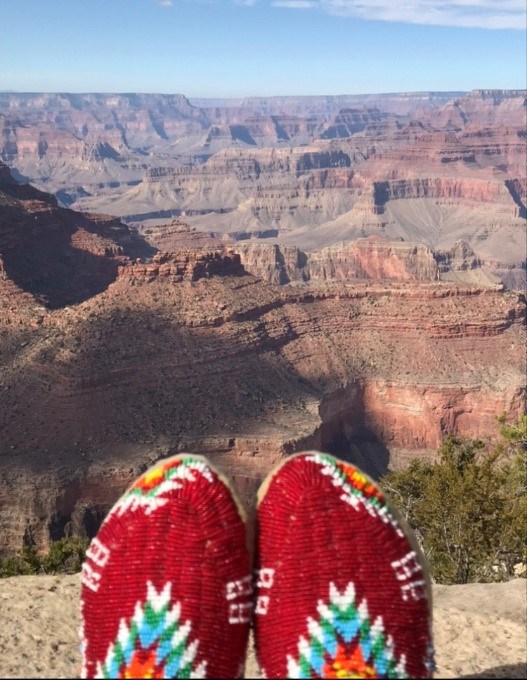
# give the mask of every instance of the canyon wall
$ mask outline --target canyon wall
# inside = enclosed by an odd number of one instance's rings
[[[493,287],[499,284],[499,277],[483,269],[482,263],[468,244],[459,240],[451,249],[434,251],[418,243],[409,243],[401,240],[393,241],[377,236],[336,244],[315,252],[304,252],[297,247],[259,241],[232,241],[225,238],[220,239],[197,230],[178,220],[170,223],[144,229],[143,234],[146,240],[161,251],[199,251],[203,253],[220,252],[229,255],[236,251],[245,271],[269,283],[284,284],[295,282],[340,280],[345,281],[417,281],[428,282],[450,280],[462,283]]]
[[[402,281],[434,281],[438,279],[438,268],[432,252],[423,245],[389,241],[375,237],[339,244],[325,248],[318,252],[306,253],[292,246],[249,244],[238,243],[234,248],[240,255],[242,264],[247,271],[271,283],[288,283],[292,281],[363,280],[381,281],[385,280]]]
[[[119,265],[134,257],[147,256],[154,253],[155,249],[120,221],[109,216],[80,214],[60,207],[54,197],[27,184],[20,184],[13,180],[7,167],[0,163],[0,254],[2,262],[1,270],[13,285],[32,294],[39,302],[52,307],[59,307],[80,301],[106,289],[116,278]]]
[[[526,148],[525,91],[481,90],[470,93],[419,93],[309,98],[287,97],[192,103],[182,95],[0,93],[0,159],[10,164],[17,177],[55,194],[62,205],[86,212],[104,212],[146,229],[154,220],[184,219],[200,230],[239,241],[274,239],[283,246],[295,246],[306,252],[373,235],[419,244],[443,252],[463,240],[471,247],[487,275],[499,277],[509,288],[525,288]]]
[[[465,206],[475,206],[487,203],[499,206],[500,211],[508,214],[512,217],[519,217],[521,206],[525,211],[525,206],[520,205],[516,202],[518,191],[514,197],[511,190],[518,183],[496,182],[473,179],[445,178],[422,178],[420,179],[410,179],[392,180],[381,182],[374,182],[372,187],[373,199],[373,210],[382,214],[386,202],[390,200],[405,199],[409,200],[418,198],[437,199],[447,203],[460,203]]]
[[[513,294],[488,289],[447,284],[313,282],[301,285],[272,286],[249,275],[203,277],[163,275],[163,256],[158,256],[154,271],[133,263],[123,266],[116,281],[107,290],[75,306],[52,310],[35,304],[13,322],[0,313],[2,411],[0,415],[1,519],[4,530],[3,552],[18,549],[24,541],[42,548],[63,535],[93,535],[105,512],[136,475],[161,457],[189,449],[207,454],[234,479],[246,503],[251,504],[259,481],[285,454],[317,446],[356,462],[376,476],[417,456],[431,456],[444,433],[493,438],[496,432],[495,417],[506,410],[514,418],[525,407],[524,304]]]
[[[140,219],[141,234],[113,217],[79,213],[61,206],[57,198],[13,179],[0,163],[0,552],[9,553],[31,543],[43,550],[62,535],[93,535],[110,506],[136,476],[162,457],[186,450],[204,453],[231,475],[248,506],[265,474],[287,454],[309,447],[321,447],[356,463],[377,477],[415,457],[432,457],[442,436],[496,437],[496,416],[506,411],[513,419],[525,409],[525,297],[493,284],[492,272],[524,273],[525,183],[520,161],[525,139],[515,124],[520,96],[477,94],[450,104],[424,97],[421,120],[410,120],[416,97],[392,97],[386,115],[375,114],[376,101],[363,102],[371,112],[340,112],[355,107],[355,102],[313,102],[313,107],[337,106],[322,119],[296,121],[298,101],[284,102],[288,111],[275,113],[276,102],[259,102],[261,112],[199,110],[184,99],[129,95],[1,96],[5,143],[2,154],[20,174],[32,172],[65,200],[91,208],[109,205],[129,215],[161,214],[162,220]],[[348,137],[309,139],[296,148],[290,141],[296,128],[299,140],[337,125],[364,126],[359,130],[338,128],[325,136],[351,133]],[[200,227],[197,232],[179,222],[161,223],[174,214]],[[438,107],[445,109],[441,131],[434,128]],[[154,147],[165,154],[163,163],[144,150]],[[473,123],[480,106],[487,129]],[[86,160],[70,169],[73,151]],[[273,136],[272,148],[260,148]],[[509,125],[496,124],[508,115]]]

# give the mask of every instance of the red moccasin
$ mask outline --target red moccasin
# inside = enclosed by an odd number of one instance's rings
[[[245,514],[226,482],[203,457],[187,454],[164,460],[140,477],[113,507],[90,546],[82,572],[81,630],[83,662],[82,677],[127,678],[165,678],[242,677],[252,608],[251,595],[250,559],[246,545]]]
[[[431,677],[433,666],[430,583],[422,556],[412,535],[388,504],[376,484],[352,465],[318,452],[310,452],[291,457],[268,477],[259,491],[255,623],[255,643],[258,660],[265,677],[317,678],[416,678]]]

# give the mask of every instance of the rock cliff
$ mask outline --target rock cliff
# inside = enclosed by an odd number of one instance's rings
[[[443,178],[435,178],[405,179],[374,182],[371,189],[372,195],[372,211],[378,214],[383,213],[387,202],[393,200],[404,199],[408,200],[421,198],[430,199],[437,199],[448,204],[460,204],[469,207],[487,203],[496,206],[499,212],[507,214],[514,218],[520,217],[520,210],[526,211],[519,197],[519,182],[496,182],[473,179]]]
[[[202,278],[209,278],[213,276],[241,276],[246,273],[240,262],[240,256],[232,251],[226,253],[219,251],[201,252],[195,251],[179,251],[175,253],[157,253],[145,262],[139,261],[118,267],[115,285],[139,285],[153,282],[159,279],[165,279],[173,283],[179,283],[183,281],[197,281]]]
[[[307,254],[292,246],[249,244],[236,244],[235,249],[240,255],[242,263],[246,270],[268,282],[285,284],[292,281],[363,280],[382,281],[386,280],[399,281],[435,281],[439,278],[437,265],[432,252],[424,246],[372,237],[351,242],[338,244]]]
[[[418,455],[431,455],[444,433],[485,437],[495,434],[495,417],[505,410],[513,416],[525,407],[524,306],[515,295],[494,290],[449,284],[312,282],[304,285],[273,286],[247,275],[192,278],[189,254],[171,259],[156,255],[153,271],[138,263],[121,268],[119,277],[108,289],[74,306],[52,310],[35,305],[15,319],[0,315],[1,389],[0,437],[2,551],[14,550],[29,541],[44,549],[50,541],[72,533],[92,536],[106,511],[135,475],[162,456],[189,449],[206,453],[231,474],[247,503],[264,474],[286,454],[316,445],[357,462],[375,476]],[[173,272],[183,262],[187,276]]]
[[[21,184],[13,180],[7,167],[0,163],[0,253],[2,261],[1,271],[11,284],[30,293],[45,306],[59,307],[85,299],[107,288],[117,275],[118,267],[132,257],[150,254],[155,250],[117,219],[103,216],[85,215],[59,207],[55,198],[26,184]]]

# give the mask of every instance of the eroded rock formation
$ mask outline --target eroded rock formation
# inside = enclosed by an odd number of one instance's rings
[[[259,480],[286,454],[316,445],[356,462],[376,476],[416,455],[431,456],[444,433],[485,437],[495,435],[495,417],[505,411],[514,417],[525,407],[525,299],[496,287],[418,281],[436,271],[437,259],[423,246],[369,239],[308,254],[278,246],[260,278],[247,273],[242,263],[253,256],[257,268],[262,258],[221,241],[174,222],[164,236],[164,252],[158,252],[114,219],[81,215],[58,207],[52,197],[12,181],[3,169],[1,191],[0,254],[0,518],[3,554],[34,542],[41,550],[65,534],[93,535],[110,506],[138,473],[160,458],[186,449],[205,453],[232,476],[246,502],[252,502]],[[450,269],[473,265],[471,251],[461,244],[442,259]],[[281,272],[292,282],[280,281]]]
[[[239,255],[231,250],[225,253],[218,251],[201,252],[197,251],[179,251],[175,253],[156,253],[152,258],[145,262],[130,263],[119,267],[117,273],[116,284],[132,285],[140,285],[144,283],[150,283],[159,279],[165,279],[173,283],[179,283],[183,281],[197,281],[202,278],[209,278],[213,276],[241,276],[246,273],[241,264]]]
[[[1,505],[4,550],[18,548],[23,541],[35,541],[40,548],[67,532],[92,534],[102,516],[135,475],[162,456],[189,449],[204,452],[233,476],[247,502],[261,478],[284,454],[317,445],[354,460],[376,475],[417,455],[430,455],[444,433],[486,437],[495,433],[495,416],[506,410],[514,417],[524,406],[523,307],[514,294],[442,284],[312,284],[300,287],[266,285],[251,276],[215,276],[178,282],[171,276],[120,278],[105,291],[73,307],[51,310],[36,306],[14,324],[1,314],[0,328],[2,409],[0,416]]]
[[[154,246],[160,249],[176,251],[185,250],[190,246],[203,252],[211,251],[236,252],[240,257],[241,263],[246,271],[269,283],[287,284],[293,282],[342,280],[347,281],[363,280],[378,281],[415,281],[430,282],[444,280],[469,284],[494,286],[499,285],[499,278],[483,270],[481,262],[466,242],[458,241],[451,249],[435,252],[423,245],[401,241],[392,241],[376,236],[358,239],[351,242],[335,244],[316,252],[307,253],[294,246],[251,241],[247,242],[233,242],[208,236],[178,221],[171,224],[148,228],[144,231],[145,237]]]
[[[181,95],[25,94],[0,92],[0,123],[3,139],[0,156],[22,176],[53,192],[63,204],[87,212],[105,212],[146,227],[150,220],[180,217],[207,233],[227,234],[237,240],[270,238],[305,251],[318,251],[327,246],[372,235],[420,243],[434,250],[449,250],[461,239],[470,245],[486,273],[498,276],[510,287],[525,288],[526,146],[525,91],[480,90],[469,93],[404,93],[366,96],[254,98],[236,101],[191,102]]]
[[[28,185],[14,181],[5,165],[0,164],[0,253],[4,275],[16,286],[33,294],[37,300],[48,306],[59,307],[82,300],[104,290],[116,278],[118,267],[132,257],[145,256],[156,251],[117,219],[99,215],[85,215],[59,207],[55,198]]]

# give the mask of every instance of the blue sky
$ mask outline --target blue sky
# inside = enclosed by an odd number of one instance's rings
[[[525,0],[305,0],[0,0],[0,90],[95,92],[177,92],[192,97],[235,97],[261,95],[342,94],[429,90],[468,90],[476,88],[526,88],[526,33]]]

